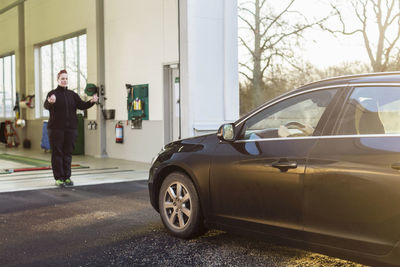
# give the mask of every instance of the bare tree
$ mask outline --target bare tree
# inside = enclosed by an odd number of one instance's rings
[[[336,4],[331,4],[333,9],[335,10],[341,25],[341,29],[337,30],[325,28],[334,33],[339,33],[345,35],[361,34],[362,35],[366,51],[368,55],[372,69],[376,72],[387,71],[393,63],[390,62],[394,56],[394,48],[400,37],[400,0],[352,0],[348,3],[351,5],[350,9],[359,24],[354,28],[349,30],[350,23],[346,23],[346,17],[343,15],[345,11],[350,10],[345,6],[340,7]],[[377,35],[373,34],[375,29]]]
[[[240,44],[245,48],[249,56],[247,61],[240,61],[240,73],[246,80],[246,89],[251,90],[251,94],[253,105],[255,106],[265,101],[266,95],[266,71],[277,61],[284,61],[290,65],[296,67],[294,58],[293,45],[299,46],[299,40],[306,29],[323,23],[328,18],[324,18],[311,22],[303,15],[296,11],[291,9],[296,0],[290,0],[280,11],[276,12],[268,5],[266,0],[254,0],[243,2],[239,6],[239,18],[244,26],[240,28],[240,33],[239,40]],[[288,16],[297,21],[297,23],[289,23]]]

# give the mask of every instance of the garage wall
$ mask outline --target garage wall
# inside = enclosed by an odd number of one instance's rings
[[[149,162],[153,156],[157,154],[164,142],[163,109],[163,65],[171,62],[178,63],[178,11],[177,0],[154,0],[150,1],[132,0],[117,0],[115,1],[105,1],[105,53],[106,109],[116,109],[115,121],[107,121],[107,152],[109,157],[116,158],[126,158],[141,161]],[[130,125],[126,126],[127,115],[126,102],[127,94],[125,86],[127,84],[149,84],[149,121],[144,121],[142,130],[131,130]],[[121,144],[115,144],[115,125],[119,120],[123,121],[125,143]]]
[[[16,58],[17,70],[19,65],[17,58],[18,56],[18,8],[14,8],[0,15],[0,57],[10,53],[15,53]],[[18,92],[19,84],[18,73],[16,73],[16,83],[17,81],[16,87]],[[0,10],[6,6],[0,5]]]
[[[126,159],[149,163],[152,159],[161,149],[163,145],[163,121],[143,121],[141,130],[134,129],[130,129],[130,124],[127,126],[124,122],[124,143],[122,144],[115,143],[115,127],[116,121],[106,121],[106,128],[107,134],[110,138],[107,139],[107,152],[109,157],[114,158]]]
[[[7,7],[15,2],[15,0],[4,0],[0,1],[0,10]]]
[[[105,43],[105,71],[106,109],[116,109],[116,119],[106,122],[107,153],[109,157],[149,162],[153,156],[157,153],[163,144],[163,65],[179,62],[178,43],[178,0],[155,0],[149,1],[133,0],[104,1]],[[98,80],[97,65],[96,0],[28,0],[24,2],[25,18],[26,87],[19,89],[18,66],[16,75],[17,89],[20,93],[35,94],[35,47],[46,42],[50,42],[77,32],[86,31],[87,35],[88,75],[88,81],[94,83]],[[136,84],[149,84],[149,121],[144,121],[142,130],[132,130],[126,126],[127,113],[125,83]],[[18,7],[15,7],[0,15],[0,56],[14,51],[18,65]],[[23,132],[31,141],[33,149],[40,149],[41,131],[44,118],[35,118],[35,109],[28,109],[22,113],[27,121],[27,125]],[[85,122],[85,151],[87,155],[96,155],[97,138],[93,138],[98,130],[87,130],[87,123],[96,119],[97,107],[93,107],[88,112],[88,118]],[[115,124],[121,120],[125,126],[125,144],[115,144]],[[12,4],[16,0],[3,0],[0,4],[0,9]],[[37,105],[43,105],[37,101]]]
[[[150,120],[163,120],[163,96],[162,92],[163,82],[163,67],[164,62],[178,61],[177,19],[177,1],[163,0],[142,1],[138,0],[105,1],[105,36],[106,88],[114,93],[107,95],[107,108],[116,108],[116,119],[122,120],[127,118],[127,111],[125,105],[126,95],[125,84],[149,84],[149,96]]]
[[[1,39],[0,46],[0,55],[11,52],[16,51],[18,46],[18,9],[14,8],[0,15],[0,41]]]

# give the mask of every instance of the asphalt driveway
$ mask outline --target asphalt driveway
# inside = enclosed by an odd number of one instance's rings
[[[146,181],[141,181],[85,186],[62,189],[50,189],[4,193],[0,193],[0,266],[194,266],[362,266],[355,263],[271,242],[256,240],[220,231],[211,231],[201,237],[191,240],[182,240],[172,237],[164,230],[158,214],[150,207]]]

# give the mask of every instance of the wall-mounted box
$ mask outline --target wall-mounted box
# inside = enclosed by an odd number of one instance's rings
[[[149,103],[148,84],[142,84],[140,85],[127,85],[127,87],[128,95],[127,100],[128,120],[132,120],[135,118],[141,117],[142,120],[148,120],[149,118]]]

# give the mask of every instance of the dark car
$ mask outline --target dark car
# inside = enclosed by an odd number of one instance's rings
[[[266,103],[234,123],[223,124],[217,133],[176,141],[166,145],[153,162],[148,183],[152,206],[160,213],[163,224],[173,235],[183,238],[189,238],[201,234],[205,228],[236,229],[276,236],[332,249],[336,251],[393,264],[400,265],[400,72],[392,73],[380,73],[334,78],[309,84]]]

